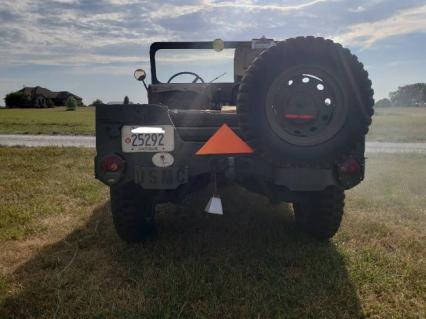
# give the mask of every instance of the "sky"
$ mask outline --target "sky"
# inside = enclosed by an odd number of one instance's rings
[[[226,40],[249,40],[263,36],[280,40],[296,36],[311,35],[329,38],[346,46],[363,62],[372,80],[376,99],[385,97],[400,85],[426,81],[426,0],[412,0],[289,0],[275,1],[253,0],[230,1],[226,0],[51,0],[0,0],[0,105],[6,93],[28,86],[43,86],[55,91],[67,90],[82,97],[86,105],[98,98],[104,101],[122,101],[126,94],[132,102],[146,103],[146,92],[142,85],[133,79],[133,71],[138,68],[144,68],[150,78],[148,53],[150,43],[157,41],[207,41],[219,38]],[[192,56],[209,66],[213,66],[205,56]]]

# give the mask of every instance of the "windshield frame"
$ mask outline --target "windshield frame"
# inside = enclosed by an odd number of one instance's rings
[[[158,80],[156,70],[156,52],[162,49],[209,49],[213,50],[213,41],[200,41],[198,42],[155,42],[151,44],[150,49],[150,55],[151,77],[151,84],[164,84]],[[235,49],[239,46],[244,45],[251,45],[251,41],[224,41],[224,49]]]

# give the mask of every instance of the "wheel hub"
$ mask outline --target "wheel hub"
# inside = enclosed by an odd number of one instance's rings
[[[315,67],[298,67],[290,70],[279,76],[272,84],[267,96],[266,107],[266,114],[273,130],[281,137],[292,143],[306,145],[320,142],[334,135],[343,123],[342,118],[344,114],[342,104],[342,96],[336,82],[324,71]]]

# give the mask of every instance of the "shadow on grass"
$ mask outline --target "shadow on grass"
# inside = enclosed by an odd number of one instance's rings
[[[270,318],[274,317],[289,318],[347,318],[362,317],[359,300],[347,273],[344,260],[332,244],[318,243],[296,232],[292,223],[291,209],[286,206],[272,207],[262,198],[238,189],[232,188],[224,193],[225,216],[211,216],[200,213],[200,206],[206,198],[198,195],[181,214],[175,214],[172,206],[162,207],[158,217],[158,238],[139,245],[126,245],[117,238],[112,227],[108,202],[95,209],[86,225],[68,235],[65,239],[43,249],[24,265],[15,271],[11,280],[16,284],[0,309],[1,318],[170,318]]]

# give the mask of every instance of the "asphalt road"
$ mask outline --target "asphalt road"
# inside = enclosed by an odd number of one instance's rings
[[[91,136],[76,136],[54,135],[0,135],[0,145],[9,146],[24,146],[31,147],[50,146],[73,147],[95,148],[95,137]],[[366,153],[422,153],[426,154],[426,143],[404,143],[382,142],[366,142]]]
[[[78,147],[95,148],[95,136],[77,136],[55,135],[18,135],[12,134],[10,135],[0,135],[0,145],[9,146],[25,146],[30,147],[51,146],[74,147]]]

